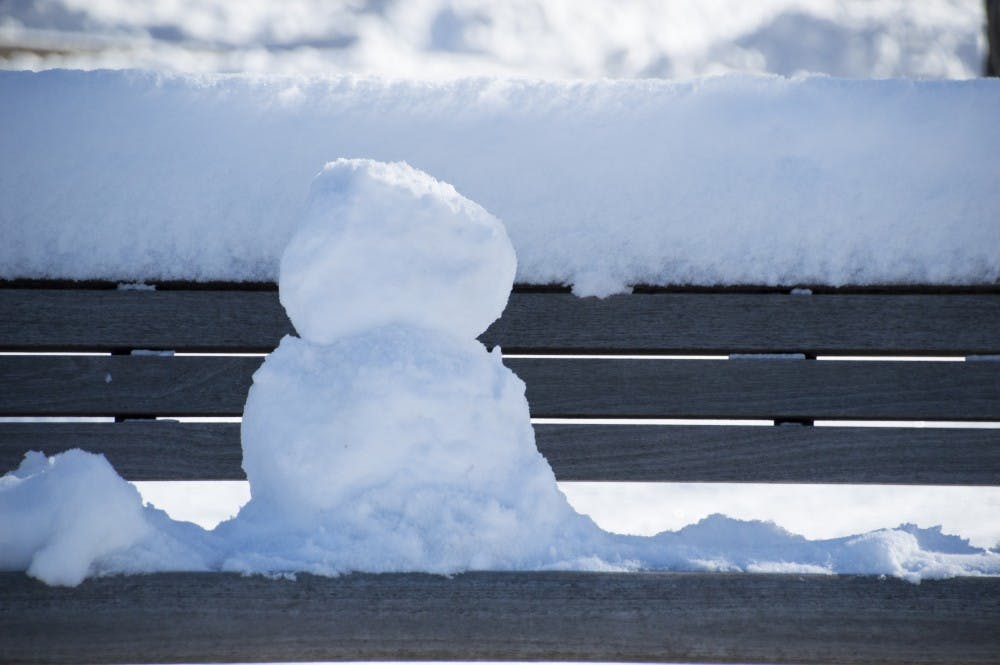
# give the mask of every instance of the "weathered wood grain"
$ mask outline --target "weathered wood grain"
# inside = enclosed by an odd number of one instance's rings
[[[468,573],[449,578],[418,574],[357,574],[328,579],[301,574],[296,581],[222,574],[163,574],[88,580],[76,589],[50,588],[17,573],[0,573],[0,660],[7,663],[71,663],[489,659],[779,663],[1000,663],[1000,579],[961,578],[916,584],[872,577],[669,573],[547,573]]]
[[[183,351],[250,352],[270,352],[284,334],[295,333],[274,291],[169,291],[0,289],[0,348],[12,350],[69,350],[162,349]]]
[[[961,363],[870,361],[748,360],[704,361],[693,360],[529,359],[508,358],[504,362],[525,381],[533,417],[600,417],[757,418],[786,420],[844,419],[925,420],[1000,420],[1000,364],[991,362]]]
[[[537,444],[560,480],[592,481],[863,483],[950,485],[1000,485],[1000,430],[831,427],[687,426],[563,424],[539,424],[535,426]],[[181,423],[165,421],[128,421],[121,423],[0,423],[0,474],[17,466],[26,450],[40,450],[50,455],[75,447],[105,454],[121,475],[132,480],[243,480],[238,423]]]
[[[513,292],[505,314],[481,338],[489,347],[499,343],[508,352],[722,353],[793,352],[811,354],[864,354],[868,353],[968,355],[1000,353],[1000,294],[947,295],[873,295],[843,294],[804,296],[770,293],[656,293],[581,299],[566,293]],[[294,332],[273,291],[152,291],[0,289],[0,349],[28,350],[171,349],[181,351],[271,351],[283,334]]]
[[[537,444],[561,481],[856,483],[861,484],[1000,485],[1000,430],[777,426],[682,426],[555,424],[535,425]]]
[[[706,361],[508,358],[503,361],[524,380],[533,417],[608,417],[755,418],[789,420],[836,419],[965,420],[1000,420],[1000,362],[949,363],[872,361],[742,360]],[[262,361],[258,357],[42,356],[4,356],[0,358],[0,415],[46,416],[67,415],[117,415],[240,416],[253,373]]]
[[[563,352],[660,353],[670,354],[795,352],[809,355],[874,353],[962,355],[994,352],[972,350],[1000,347],[1000,297],[992,295],[813,295],[714,293],[653,293],[581,299],[569,294],[514,294],[503,316],[481,337],[487,345],[500,344],[508,353],[541,349]]]
[[[179,415],[186,416],[241,415],[252,375],[262,362],[261,357],[51,356],[0,356],[0,415],[46,416],[51,415]]]
[[[0,474],[18,466],[26,451],[35,450],[51,455],[74,448],[104,454],[120,475],[130,480],[244,480],[239,423],[186,423],[150,420],[129,420],[116,423],[36,423],[16,422],[0,423]]]

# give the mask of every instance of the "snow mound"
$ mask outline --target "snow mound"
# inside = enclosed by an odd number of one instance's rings
[[[148,526],[144,517],[141,498],[137,490],[118,475],[104,457],[76,449],[48,458],[37,452],[28,452],[19,468],[0,478],[0,570],[22,570],[50,584],[75,585],[94,572],[93,564],[112,552],[133,545],[148,535]]]
[[[552,470],[536,448],[522,382],[478,342],[412,327],[390,325],[320,345],[286,336],[255,375],[246,406],[242,430],[244,461],[252,498],[235,519],[219,528],[228,540],[240,543],[227,566],[250,571],[266,560],[317,572],[422,570],[447,573],[470,569],[517,569],[571,562],[581,552],[580,541],[602,535],[592,521],[575,513],[557,487]],[[252,566],[244,554],[252,547],[256,554]]]
[[[307,183],[333,155],[369,156],[385,162],[403,161],[442,180],[502,219],[519,258],[516,278],[522,282],[571,284],[580,295],[603,295],[628,289],[630,284],[808,284],[992,283],[1000,279],[1000,191],[998,175],[1000,80],[934,82],[732,77],[684,82],[648,81],[554,82],[480,79],[435,83],[339,78],[156,75],[145,72],[42,72],[0,72],[0,98],[19,102],[0,106],[0,247],[0,278],[107,279],[122,282],[162,280],[276,280],[281,254],[308,210]]]
[[[385,164],[368,160],[339,160],[327,164],[313,182],[305,218],[281,256],[279,297],[298,333],[311,342],[322,344],[357,332],[391,324],[404,324],[449,332],[472,340],[502,314],[512,287],[516,265],[515,253],[501,223],[481,207],[458,194],[454,188],[402,163]]]
[[[382,483],[389,492],[379,492],[376,484],[341,503],[334,515],[311,506],[288,510],[279,502],[251,501],[238,517],[208,533],[191,523],[175,522],[151,506],[140,508],[136,491],[112,471],[102,456],[70,450],[49,458],[30,452],[20,466],[0,478],[0,570],[23,570],[48,584],[76,585],[89,575],[170,571],[233,571],[270,574],[300,571],[329,575],[352,571],[429,571],[448,574],[462,570],[530,570],[534,569],[738,571],[775,573],[892,575],[911,581],[969,575],[1000,575],[1000,553],[972,547],[963,539],[908,525],[838,539],[808,540],[769,522],[742,521],[715,514],[683,529],[650,537],[622,536],[601,532],[585,517],[568,515],[551,496],[553,483],[527,453],[525,466],[534,468],[536,483],[519,488],[549,508],[519,524],[529,500],[505,506],[500,494],[464,493],[456,487],[454,475],[440,484],[411,482],[406,498],[391,492],[408,484],[403,473]],[[321,486],[310,491],[324,503]],[[298,515],[322,521],[310,524]]]

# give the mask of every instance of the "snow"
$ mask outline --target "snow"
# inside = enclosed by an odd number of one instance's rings
[[[482,208],[459,194],[452,188],[403,163],[385,164],[369,160],[340,160],[328,163],[313,182],[306,215],[284,252],[280,266],[280,299],[300,336],[320,345],[353,333],[396,323],[449,332],[465,339],[474,339],[499,317],[505,307],[513,281],[516,263],[513,249],[501,223]]]
[[[1000,527],[995,516],[1000,513],[1000,487],[762,483],[694,483],[561,481],[557,484],[575,510],[591,517],[602,530],[623,534],[651,536],[664,531],[674,531],[717,513],[742,521],[774,522],[787,530],[813,540],[827,540],[880,529],[888,525],[914,524],[930,532],[937,528],[948,534],[960,534],[972,547],[1000,550]],[[209,530],[235,515],[250,497],[247,481],[132,481],[146,502],[152,503],[176,520],[193,522]]]
[[[532,568],[553,562],[552,552],[575,547],[583,532],[599,532],[588,519],[583,527],[556,486],[552,471],[535,446],[522,382],[477,341],[410,326],[387,326],[340,338],[326,346],[287,336],[254,377],[243,420],[244,465],[252,497],[234,521],[219,528],[225,538],[254,544],[254,566],[259,566],[266,553],[281,562],[300,556],[295,568],[329,573],[350,570],[427,570],[444,573],[473,568]],[[306,551],[308,547],[324,551],[321,563]],[[573,559],[568,555],[554,558],[559,562]]]
[[[208,531],[142,504],[137,490],[116,474],[103,456],[72,450],[49,458],[29,452],[20,466],[0,479],[0,570],[22,570],[50,584],[76,585],[88,575],[176,570],[221,570],[268,574],[424,571],[446,574],[469,570],[632,570],[643,569],[886,574],[912,580],[960,575],[1000,575],[1000,552],[977,549],[963,539],[909,525],[830,540],[810,540],[767,522],[741,521],[715,514],[677,531],[646,537],[610,534],[573,509],[535,445],[523,382],[502,364],[499,348],[490,352],[474,338],[503,308],[495,295],[512,287],[514,259],[500,223],[448,186],[404,164],[340,160],[329,165],[315,179],[312,201],[281,259],[281,300],[297,304],[289,313],[296,326],[304,313],[309,321],[305,337],[286,336],[253,377],[242,421],[241,440],[251,498],[235,517]],[[342,279],[330,279],[331,257],[345,251],[370,253],[373,262],[361,270],[366,294],[355,308],[341,306]],[[427,310],[417,312],[392,294],[411,277],[437,292],[412,291]],[[452,280],[469,272],[474,277],[457,289]],[[454,315],[465,307],[474,313],[468,317]],[[423,242],[434,246],[433,261]],[[485,268],[492,279],[478,279]]]
[[[992,487],[747,483],[559,482],[560,487],[577,511],[590,515],[601,528],[618,533],[650,536],[663,531],[675,531],[715,513],[746,521],[772,521],[790,531],[814,540],[828,540],[880,529],[888,525],[914,523],[926,528],[938,525],[947,533],[959,534],[975,547],[1000,550],[1000,488]],[[207,527],[214,526],[220,518],[171,501],[156,483],[140,483],[140,490],[145,498],[148,492],[162,508],[203,521]],[[228,495],[210,485],[201,484],[198,491],[204,492],[205,504],[212,505],[217,499],[232,515],[249,496],[246,488],[230,487]],[[184,483],[185,491],[192,490],[193,483]]]
[[[810,540],[768,522],[713,515],[681,529],[651,537],[621,536],[594,531],[582,516],[568,518],[577,530],[566,533],[561,551],[529,552],[535,544],[519,538],[513,542],[488,539],[479,542],[457,529],[445,544],[431,543],[425,539],[442,525],[419,519],[424,510],[439,515],[447,509],[418,500],[412,504],[411,521],[385,523],[377,541],[368,520],[386,516],[402,507],[381,502],[388,512],[354,520],[359,530],[296,530],[296,526],[267,521],[262,515],[238,518],[208,532],[193,524],[169,520],[164,513],[149,505],[142,508],[136,491],[115,475],[102,456],[72,450],[50,458],[31,452],[19,468],[0,478],[0,570],[23,570],[49,584],[76,585],[87,575],[188,570],[232,570],[261,573],[305,571],[328,575],[351,570],[428,570],[453,573],[465,567],[455,565],[471,553],[470,546],[496,547],[491,558],[477,558],[470,569],[507,569],[550,568],[596,570],[660,569],[834,574],[839,573],[885,574],[913,581],[962,575],[1000,575],[1000,552],[973,547],[964,539],[943,534],[939,528],[921,529],[909,524],[848,537]],[[490,527],[511,528],[499,508]],[[578,557],[589,545],[593,558]],[[474,496],[464,506],[475,505]]]
[[[981,3],[976,0],[877,0],[659,1],[417,0],[336,4],[311,0],[243,3],[45,0],[7,3],[0,24],[1,69],[148,67],[160,71],[258,72],[285,77],[169,76],[135,72],[0,74],[1,121],[0,276],[121,280],[120,288],[153,289],[152,280],[276,280],[303,339],[289,338],[256,377],[245,441],[255,496],[239,517],[213,532],[172,519],[142,501],[101,457],[74,451],[51,458],[35,453],[0,480],[0,568],[24,570],[53,584],[76,584],[86,575],[155,570],[239,570],[251,572],[556,567],[891,573],[910,579],[1000,572],[997,555],[934,529],[898,526],[874,509],[861,520],[821,487],[804,500],[788,486],[691,488],[651,517],[650,488],[634,496],[636,531],[672,530],[649,539],[606,535],[566,505],[530,442],[517,381],[470,339],[506,298],[508,261],[483,243],[458,260],[455,280],[441,277],[427,259],[447,254],[425,245],[424,272],[385,289],[370,280],[400,268],[409,249],[365,242],[364,232],[385,217],[415,250],[439,217],[461,224],[504,220],[519,256],[518,280],[572,284],[579,295],[613,293],[637,283],[756,283],[792,287],[890,282],[994,283],[1000,275],[997,175],[997,84],[736,77],[681,82],[500,80],[482,77],[683,78],[729,73],[826,74],[855,78],[968,78],[979,73],[983,51]],[[922,515],[982,514],[978,543],[996,543],[994,519],[980,489],[908,488],[907,507]],[[295,296],[280,257],[294,233],[312,222],[323,247]],[[578,501],[589,487],[563,486],[604,528],[623,519],[623,501]],[[393,165],[354,161],[329,175],[333,199],[304,186],[331,158],[371,156]],[[472,258],[497,257],[497,288],[472,306],[465,285],[490,273]],[[793,501],[802,513],[783,522],[812,541],[753,518]],[[275,451],[269,444],[289,434],[275,413],[297,413],[296,443]],[[359,223],[345,236],[323,213],[339,206]],[[738,519],[705,515],[708,499],[689,501],[697,489]],[[531,510],[512,480],[523,474],[541,511]],[[344,428],[354,433],[346,450],[319,445]],[[416,468],[406,460],[433,440],[438,453]],[[848,488],[854,503],[876,500],[876,488]],[[494,457],[531,472],[483,471]],[[353,369],[365,378],[352,384],[322,379],[324,371],[347,377]],[[350,272],[328,260],[336,252],[357,258]],[[439,245],[457,248],[443,227]]]
[[[21,465],[0,479],[0,570],[26,570],[31,575],[52,584],[78,585],[90,571],[93,563],[142,540],[149,532],[138,490],[118,476],[104,457],[76,450],[48,458],[38,452],[28,452]]]
[[[247,572],[289,568],[327,574],[356,570],[377,571],[420,570],[447,573],[470,569],[580,567],[603,535],[590,519],[576,514],[556,485],[554,474],[535,446],[523,382],[502,364],[499,348],[490,353],[475,338],[501,314],[512,286],[516,259],[502,225],[481,207],[457,194],[453,188],[403,163],[340,160],[327,165],[313,181],[309,208],[282,256],[279,285],[280,298],[302,338],[286,336],[255,374],[244,411],[241,437],[251,498],[235,519],[216,528],[229,550],[222,568]]]
[[[148,72],[0,72],[0,97],[19,101],[1,106],[0,171],[0,278],[47,277],[131,282],[166,280],[275,280],[281,253],[309,205],[307,182],[329,161],[343,156],[405,163],[443,179],[504,223],[518,256],[518,281],[571,284],[579,295],[604,295],[627,290],[631,284],[760,284],[793,286],[892,283],[991,283],[1000,278],[999,165],[999,81],[851,81],[825,78],[729,77],[690,81],[551,81],[476,79],[437,83],[346,77],[173,76]]]
[[[804,71],[856,78],[879,77],[965,78],[977,75],[983,62],[982,0],[760,0],[751,3],[732,0],[515,0],[499,3],[488,0],[381,0],[377,2],[309,0],[230,2],[199,0],[151,3],[140,0],[38,0],[6,3],[0,23],[0,43],[19,48],[2,64],[14,68],[110,68],[133,67],[187,71],[238,71],[278,73],[359,73],[398,77],[525,76],[553,78],[648,77],[682,78],[731,72],[794,74]]]

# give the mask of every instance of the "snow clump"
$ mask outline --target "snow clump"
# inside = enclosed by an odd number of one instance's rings
[[[341,159],[328,164],[314,180],[305,219],[285,249],[280,262],[280,299],[301,337],[313,343],[325,344],[344,336],[390,324],[402,323],[450,333],[473,340],[500,316],[507,303],[516,267],[515,253],[502,224],[482,207],[458,194],[453,187],[405,164]]]
[[[0,570],[26,570],[31,575],[52,584],[77,585],[88,575],[94,562],[117,550],[133,545],[148,535],[149,528],[143,514],[141,497],[136,488],[120,477],[104,457],[76,449],[48,458],[40,452],[28,452],[19,468],[0,478]]]

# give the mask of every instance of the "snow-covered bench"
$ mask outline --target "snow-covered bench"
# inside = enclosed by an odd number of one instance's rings
[[[634,295],[582,300],[558,288],[520,287],[482,341],[513,356],[504,361],[526,381],[533,416],[555,418],[747,418],[772,420],[782,427],[536,424],[539,447],[561,480],[712,481],[1000,485],[1000,429],[811,427],[815,420],[1000,421],[1000,362],[986,362],[1000,353],[1000,292],[994,287],[919,292],[915,289],[797,293],[760,289],[676,290],[637,289]],[[333,578],[299,575],[297,581],[219,573],[171,573],[91,579],[76,588],[49,587],[20,573],[0,573],[0,662],[142,662],[359,659],[537,659],[777,662],[1000,662],[1000,578],[906,581],[859,576],[692,573],[479,572],[447,577],[419,574],[356,574]],[[156,290],[116,290],[113,284],[6,283],[0,290],[0,352],[111,352],[107,355],[5,355],[0,358],[0,416],[114,416],[116,422],[0,422],[0,468],[12,469],[29,448],[52,453],[75,446],[104,453],[121,474],[133,480],[241,479],[239,424],[156,421],[157,416],[239,416],[260,357],[143,353],[147,351],[246,353],[270,351],[291,327],[270,286],[161,284]],[[816,361],[819,355],[978,357],[985,362]],[[730,360],[581,358],[577,355],[730,355]]]

